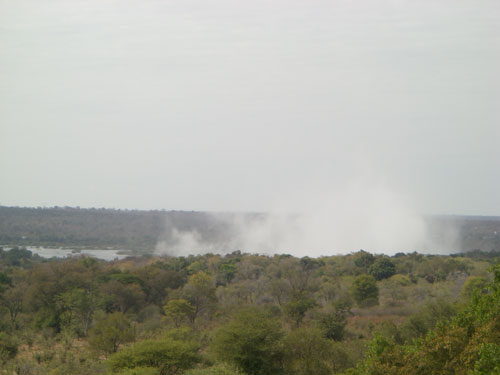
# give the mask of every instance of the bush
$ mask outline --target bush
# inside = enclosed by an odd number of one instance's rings
[[[211,367],[206,368],[192,369],[185,372],[184,375],[245,375],[241,371],[227,364],[223,363],[222,364],[218,364]]]
[[[488,280],[482,277],[472,276],[467,279],[462,288],[461,293],[464,298],[470,298],[474,293],[478,293],[483,294],[487,292],[487,288],[489,284]]]
[[[13,358],[17,355],[18,349],[17,343],[11,337],[4,333],[0,333],[0,363],[4,363]]]
[[[479,350],[479,360],[475,363],[473,375],[500,375],[500,344],[488,343],[486,344],[482,344]]]
[[[125,369],[148,368],[154,368],[159,370],[158,375],[173,375],[195,366],[201,359],[198,353],[198,348],[197,344],[189,341],[185,342],[170,340],[145,340],[125,348],[117,353],[113,354],[108,360],[108,365],[113,372],[121,371]]]
[[[450,303],[443,300],[437,300],[428,303],[417,313],[412,315],[401,325],[400,330],[402,336],[405,341],[410,342],[416,338],[422,337],[430,330],[436,327],[437,323],[446,321],[452,318],[457,312],[455,307]]]
[[[128,368],[123,370],[116,374],[117,375],[159,375],[159,371],[157,368],[149,367],[137,367],[132,369]]]

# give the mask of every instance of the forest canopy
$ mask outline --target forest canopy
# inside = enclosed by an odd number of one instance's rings
[[[107,262],[79,255],[66,259],[43,259],[22,248],[0,249],[0,364],[10,374],[184,374],[188,375],[333,374],[369,375],[376,374],[500,374],[500,282],[499,253],[476,252],[451,256],[434,256],[415,253],[384,256],[361,251],[346,255],[315,258],[298,258],[286,255],[266,256],[236,252],[225,255],[208,254],[184,257],[133,257]]]

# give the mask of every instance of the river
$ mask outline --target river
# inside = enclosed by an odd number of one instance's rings
[[[26,249],[44,258],[50,258],[55,257],[60,258],[64,258],[73,256],[77,256],[82,254],[91,256],[102,260],[111,261],[117,259],[123,259],[130,255],[126,254],[120,254],[118,253],[124,250],[114,250],[92,249],[84,249],[78,250],[66,248],[55,248],[33,247],[28,246]]]

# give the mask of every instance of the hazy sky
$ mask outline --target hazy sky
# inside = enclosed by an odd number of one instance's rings
[[[500,1],[496,0],[328,0],[0,0],[0,205],[153,208],[197,210],[298,210],[320,197],[329,196],[332,202],[369,204],[380,197],[389,202],[406,202],[422,213],[500,215]]]

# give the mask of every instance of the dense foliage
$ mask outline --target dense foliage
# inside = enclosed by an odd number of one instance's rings
[[[393,337],[375,336],[370,343],[366,360],[355,369],[348,372],[352,375],[376,375],[380,374],[409,375],[439,375],[443,374],[496,375],[500,374],[500,264],[494,268],[495,280],[485,291],[482,286],[474,291],[468,303],[455,317],[448,321],[443,321],[424,336],[406,345],[398,345]]]
[[[363,375],[390,374],[458,374],[471,375],[500,374],[500,270],[498,254],[476,252],[454,256],[438,256],[400,253],[392,257],[370,254],[364,251],[342,256],[296,258],[288,255],[265,256],[239,253],[180,257],[139,257],[110,262],[79,256],[68,259],[42,259],[21,248],[0,251],[0,373],[24,375],[46,374],[227,375],[316,375],[339,374]]]

